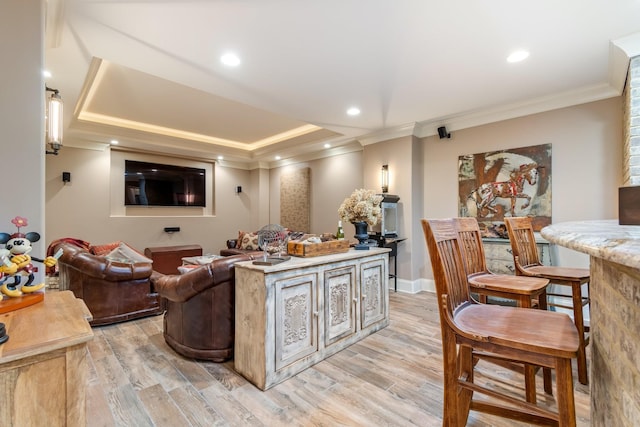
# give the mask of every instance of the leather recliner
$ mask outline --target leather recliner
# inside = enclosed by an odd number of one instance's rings
[[[217,259],[210,263],[194,269],[181,275],[164,275],[155,271],[151,279],[154,287],[166,302],[166,311],[164,317],[164,338],[168,345],[181,355],[191,358],[222,362],[233,357],[235,326],[235,271],[234,266],[235,262],[252,260],[257,257],[248,253]]]
[[[58,261],[60,290],[70,289],[77,298],[83,299],[93,317],[89,324],[93,326],[109,324],[162,313],[162,308],[159,297],[150,280],[153,271],[151,263],[123,263],[111,261],[104,256],[94,255],[86,249],[67,242],[59,242],[50,248],[52,253],[60,249],[64,250]]]

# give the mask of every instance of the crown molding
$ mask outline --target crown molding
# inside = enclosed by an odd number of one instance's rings
[[[59,47],[62,39],[65,13],[64,0],[46,0],[45,5],[45,46],[47,49]]]
[[[415,135],[420,138],[437,135],[437,128],[441,126],[446,125],[448,131],[454,131],[539,113],[614,97],[620,95],[621,91],[614,89],[609,83],[604,83],[534,99],[524,102],[506,105],[494,108],[468,112],[460,115],[446,117],[418,123]]]
[[[409,123],[385,129],[355,138],[355,139],[359,141],[362,146],[368,145],[397,138],[414,135],[416,127],[416,123]]]

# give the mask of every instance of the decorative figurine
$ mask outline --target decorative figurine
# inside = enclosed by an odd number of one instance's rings
[[[44,288],[45,283],[32,284],[35,279],[34,273],[38,271],[36,267],[32,264],[32,260],[40,262],[49,267],[54,266],[62,253],[57,253],[44,259],[40,259],[30,256],[29,253],[33,249],[31,244],[40,240],[40,235],[36,232],[21,233],[19,228],[28,226],[27,218],[17,216],[11,221],[18,229],[17,233],[12,234],[6,233],[0,233],[0,243],[6,244],[4,248],[0,250],[0,292],[10,297],[18,297],[24,294],[34,292]],[[26,283],[21,284],[23,276],[27,277]]]

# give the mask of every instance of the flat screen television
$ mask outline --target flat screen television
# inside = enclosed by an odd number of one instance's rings
[[[205,169],[129,160],[125,160],[125,206],[186,206],[205,207]]]

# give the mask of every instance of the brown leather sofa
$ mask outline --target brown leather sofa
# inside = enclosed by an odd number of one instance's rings
[[[220,249],[220,255],[226,257],[241,254],[251,254],[255,256],[258,256],[264,252],[262,251],[251,249],[239,249],[239,243],[238,239],[230,239],[226,241],[226,249]]]
[[[54,253],[62,247],[63,252],[58,261],[59,281],[60,290],[71,290],[77,298],[83,299],[94,319],[89,323],[93,326],[109,324],[162,313],[162,309],[159,296],[153,287],[150,279],[153,271],[151,263],[133,263],[129,264],[109,261],[106,257],[92,254],[87,248],[80,247],[68,242],[60,241],[50,247],[50,252]]]
[[[222,362],[229,359],[233,356],[235,325],[235,262],[253,260],[255,256],[251,254],[242,254],[217,259],[212,262],[181,275],[164,275],[155,271],[151,279],[155,289],[166,301],[166,311],[164,317],[164,337],[168,345],[181,355],[191,358]]]

